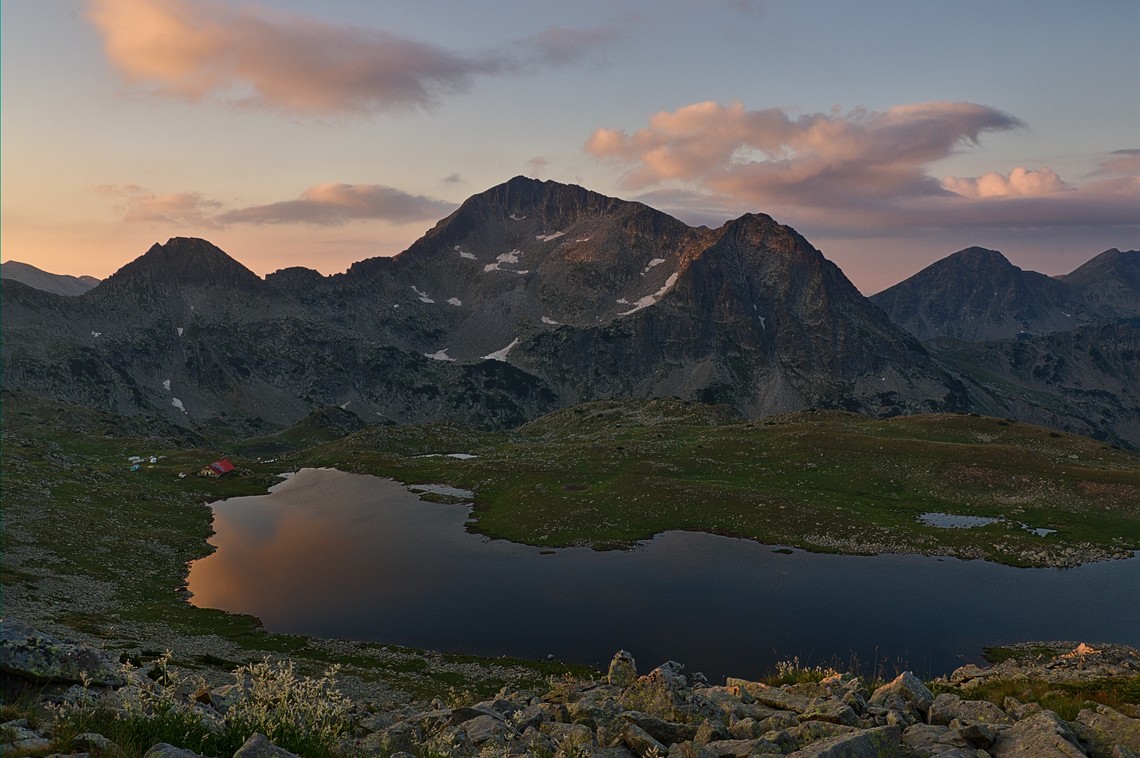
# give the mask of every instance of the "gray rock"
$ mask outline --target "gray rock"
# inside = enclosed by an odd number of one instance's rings
[[[995,758],[1083,758],[1086,754],[1080,747],[1076,736],[1063,721],[1050,711],[1045,711],[1019,721],[1003,731],[989,751]]]
[[[671,746],[667,755],[668,758],[717,758],[715,753],[702,745],[692,742],[683,742]]]
[[[814,743],[791,754],[797,758],[897,758],[900,754],[900,729],[894,726],[886,726],[839,736]]]
[[[626,724],[622,732],[622,740],[633,753],[643,758],[653,755],[664,755],[668,752],[667,747],[655,739],[644,730],[631,722]]]
[[[488,743],[503,744],[508,738],[519,735],[500,719],[496,719],[490,715],[482,715],[475,718],[465,721],[462,726],[471,744],[477,747],[483,746]]]
[[[112,741],[103,735],[93,732],[85,732],[78,735],[71,740],[71,748],[87,752],[93,751],[97,751],[101,753],[110,751],[114,745]]]
[[[944,752],[948,747],[939,740],[948,733],[948,727],[939,725],[915,724],[906,728],[901,735],[901,744],[915,752],[925,756],[931,756]]]
[[[688,688],[688,681],[681,672],[683,668],[682,664],[671,661],[656,668],[647,675],[640,677],[622,693],[619,701],[622,708],[641,711],[666,720],[673,719],[681,713],[691,692]]]
[[[1014,723],[1014,719],[997,706],[987,701],[973,700],[962,700],[960,696],[952,693],[942,693],[937,696],[929,708],[929,723],[947,725],[955,719],[962,723],[999,724],[1005,725]]]
[[[726,687],[730,693],[735,689],[739,693],[745,693],[754,701],[778,710],[792,711],[802,714],[812,706],[812,700],[804,696],[788,692],[780,688],[746,680],[731,677],[726,679]]]
[[[665,745],[694,740],[698,730],[698,725],[666,721],[650,715],[635,711],[627,711],[622,715],[625,719],[635,724],[661,743]]]
[[[632,654],[624,650],[620,650],[612,657],[608,672],[607,681],[614,686],[624,688],[632,684],[638,678],[636,664]]]
[[[778,755],[782,753],[778,745],[763,739],[751,739],[747,740],[721,740],[708,743],[705,748],[718,758],[745,758],[749,756],[770,755]]]
[[[923,721],[934,699],[933,695],[923,682],[908,671],[902,673],[891,682],[876,689],[867,703],[868,710],[877,709],[904,711],[912,709]]]
[[[234,754],[234,758],[300,758],[297,755],[274,744],[264,734],[254,733]]]
[[[821,721],[852,726],[857,726],[859,722],[858,716],[850,706],[838,700],[826,700],[811,706],[799,716],[799,721]]]
[[[1074,731],[1088,747],[1089,755],[1095,758],[1111,758],[1114,748],[1118,746],[1133,752],[1140,751],[1140,720],[1131,718],[1110,707],[1103,705],[1097,705],[1094,710],[1085,708],[1081,710],[1072,724]]]
[[[145,754],[143,758],[206,758],[192,751],[174,746],[167,743],[158,743],[150,748]]]
[[[43,633],[20,621],[5,617],[0,622],[0,670],[37,683],[88,683],[101,686],[119,687],[127,683],[120,669],[116,655],[87,646],[63,642]]]

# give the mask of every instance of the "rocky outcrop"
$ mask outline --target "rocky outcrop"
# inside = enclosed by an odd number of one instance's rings
[[[450,706],[437,699],[428,706],[379,707],[362,702],[351,706],[353,732],[344,732],[337,749],[345,754],[387,756],[522,756],[527,755],[706,758],[785,755],[801,758],[927,758],[975,758],[1128,757],[1140,749],[1140,720],[1105,705],[1089,706],[1070,723],[1050,711],[1008,699],[1004,707],[969,697],[969,687],[936,695],[909,671],[869,693],[858,677],[838,673],[795,684],[779,686],[732,678],[723,685],[710,684],[701,674],[686,674],[681,664],[669,661],[641,676],[630,653],[623,651],[615,655],[607,675],[597,680],[561,680],[542,690],[520,691],[503,688],[493,699]],[[103,753],[114,748],[102,735],[87,733],[59,745],[49,728],[31,729],[25,720],[0,724],[0,751],[94,748]],[[183,690],[181,709],[220,728],[241,709],[242,683]],[[294,754],[256,732],[233,754],[235,758],[291,758]],[[35,670],[62,669],[73,656],[96,654],[59,643],[47,648]],[[118,695],[98,701],[105,707],[120,707],[136,693],[157,686],[135,672]],[[1096,662],[1093,671],[1131,672],[1136,650]],[[157,758],[199,758],[199,754],[176,744],[158,743],[145,754]],[[1079,647],[1069,657],[1053,656],[1058,665],[1044,670],[1073,671],[1068,662],[1095,654]],[[980,680],[974,670],[934,684],[941,689]],[[91,701],[77,688],[64,698],[79,704]],[[20,636],[5,637],[5,658]],[[287,701],[289,693],[275,688],[276,696]],[[28,630],[22,637],[43,638]]]

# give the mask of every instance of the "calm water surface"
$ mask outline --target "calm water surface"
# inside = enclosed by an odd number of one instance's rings
[[[188,581],[195,605],[256,615],[270,631],[370,641],[490,656],[554,657],[601,666],[620,648],[632,651],[642,671],[672,658],[716,681],[725,675],[756,677],[793,655],[810,664],[859,662],[910,668],[925,676],[944,674],[965,662],[979,662],[982,646],[1045,639],[1140,644],[1140,559],[1094,564],[1072,569],[1015,569],[987,562],[900,555],[866,557],[774,552],[771,547],[744,540],[690,532],[667,532],[630,551],[597,552],[587,548],[560,549],[546,555],[536,548],[466,533],[469,506],[426,503],[392,480],[307,468],[262,496],[236,498],[213,504],[216,552],[192,564]]]

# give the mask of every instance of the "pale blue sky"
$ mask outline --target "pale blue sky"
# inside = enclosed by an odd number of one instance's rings
[[[1107,247],[1140,248],[1140,4],[1129,2],[762,2],[457,2],[98,0],[4,0],[0,8],[3,256],[62,273],[104,276],[171,235],[209,238],[259,273],[298,264],[333,273],[364,257],[398,253],[463,199],[518,174],[576,183],[607,194],[647,201],[692,223],[715,224],[745,211],[767,212],[800,231],[869,293],[969,244],[997,247],[1022,267],[1062,274]]]

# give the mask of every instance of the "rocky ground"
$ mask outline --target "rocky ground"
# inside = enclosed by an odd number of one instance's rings
[[[926,684],[907,671],[871,691],[859,677],[837,672],[805,672],[799,683],[778,686],[732,678],[714,685],[699,674],[686,675],[683,665],[670,661],[642,675],[628,652],[616,653],[606,676],[592,680],[559,680],[538,691],[502,690],[497,697],[476,703],[383,704],[350,701],[291,679],[293,691],[274,689],[276,701],[291,703],[293,723],[306,723],[317,706],[340,726],[327,754],[377,756],[677,756],[707,758],[770,755],[859,758],[863,756],[1047,758],[1054,757],[1130,758],[1140,753],[1140,708],[1133,702],[1118,702],[1115,708],[1089,701],[1068,721],[1037,703],[1005,697],[1000,706],[978,694],[996,681],[1065,683],[1140,679],[1140,651],[1127,647],[1078,645],[1059,655],[1046,652],[1057,647],[1036,643],[991,668],[963,667],[946,679]],[[248,671],[231,685],[171,685],[164,672],[157,682],[136,672],[124,674],[112,657],[93,648],[61,642],[8,619],[3,628],[3,667],[7,692],[34,680],[38,697],[80,709],[96,701],[127,713],[143,694],[165,686],[180,710],[216,731],[248,712],[242,700],[254,696]],[[124,755],[108,737],[91,731],[62,738],[49,722],[10,721],[0,726],[0,753],[11,755]],[[252,732],[233,756],[291,756],[282,739]],[[200,754],[181,745],[155,743],[141,755],[192,758]]]

